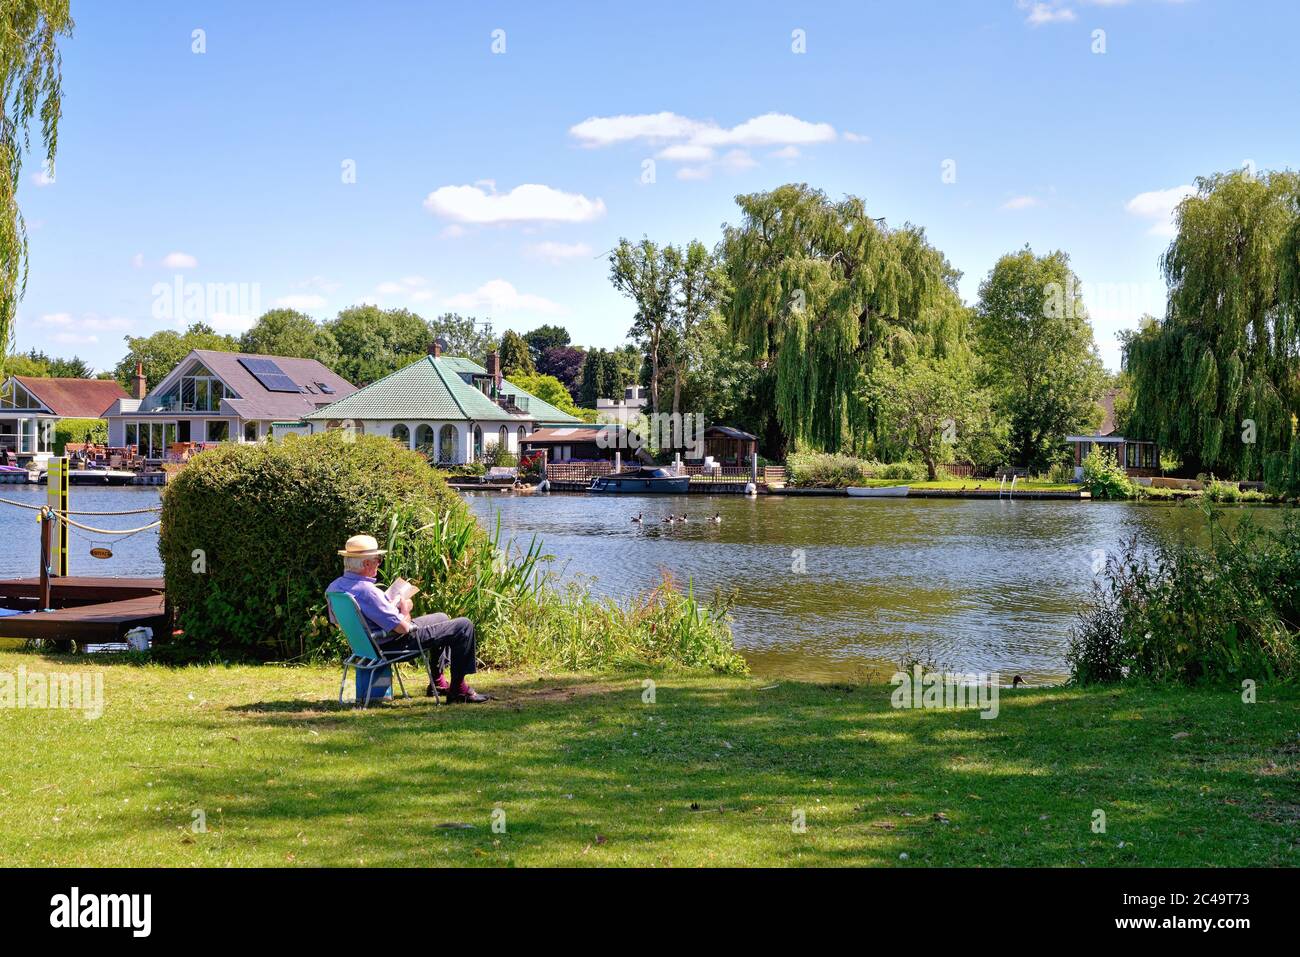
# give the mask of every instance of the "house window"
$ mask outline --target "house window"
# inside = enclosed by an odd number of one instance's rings
[[[456,461],[458,457],[456,452],[457,438],[457,429],[448,423],[441,427],[439,440],[438,459],[439,463],[451,463]]]
[[[395,440],[399,442],[404,446],[409,447],[410,441],[410,432],[408,426],[403,423],[396,423],[391,430],[391,437]]]
[[[145,422],[127,422],[125,435],[127,446],[134,447],[139,455],[152,459],[162,459],[177,440],[176,435],[177,426],[175,422]]]
[[[522,453],[527,434],[526,427],[520,426],[517,431],[518,444],[517,445],[517,450]]]
[[[256,421],[245,422],[244,431],[244,441],[254,443],[258,442],[258,426]]]
[[[434,431],[431,425],[425,423],[417,426],[415,432],[415,444],[417,449],[423,450],[428,454],[434,454]]]
[[[499,430],[499,436],[498,441],[499,447],[499,451],[504,452],[508,450],[508,428],[502,425]]]
[[[206,442],[223,442],[229,440],[230,424],[227,420],[211,420],[206,423]]]
[[[473,431],[473,456],[476,461],[482,458],[483,450],[483,436],[481,428],[476,425]]]

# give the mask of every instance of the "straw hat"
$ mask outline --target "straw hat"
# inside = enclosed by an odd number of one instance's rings
[[[386,550],[379,548],[377,540],[372,536],[364,534],[360,534],[350,537],[346,543],[345,548],[337,553],[343,557],[362,558],[376,557],[386,554]]]

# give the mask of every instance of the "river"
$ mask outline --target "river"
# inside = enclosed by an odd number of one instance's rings
[[[917,499],[852,500],[839,497],[596,497],[566,494],[522,496],[471,492],[466,500],[485,524],[499,515],[506,534],[523,544],[540,537],[556,574],[582,578],[595,592],[618,598],[655,586],[666,572],[706,597],[720,590],[733,596],[735,642],[759,675],[851,679],[892,667],[908,652],[955,669],[1020,674],[1038,680],[1062,677],[1067,633],[1094,580],[1092,566],[1099,551],[1111,552],[1131,534],[1203,535],[1204,519],[1196,508],[1154,504]],[[73,575],[161,575],[156,531],[119,539],[72,530],[70,564]],[[0,577],[36,575],[39,551],[38,525],[33,512],[0,505]],[[126,510],[158,504],[159,488],[72,488],[73,509]],[[146,523],[150,515],[81,517],[99,528],[130,528]],[[0,485],[0,497],[42,505],[44,487]],[[90,557],[89,548],[107,543],[115,554],[105,561]],[[1279,521],[1277,509],[1253,509],[1262,522]],[[668,514],[688,514],[687,523],[664,524]],[[1229,512],[1231,522],[1247,510]],[[720,525],[706,520],[719,513]]]

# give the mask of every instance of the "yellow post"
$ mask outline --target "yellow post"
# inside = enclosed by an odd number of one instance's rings
[[[61,515],[68,509],[68,457],[50,457],[47,464],[48,506],[53,511]],[[68,576],[68,527],[65,521],[55,517],[50,547],[49,564],[52,575]]]

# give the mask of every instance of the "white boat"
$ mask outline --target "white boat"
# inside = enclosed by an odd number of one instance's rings
[[[848,487],[846,490],[849,496],[854,497],[904,497],[908,495],[910,486],[905,485],[897,486],[863,487]]]

